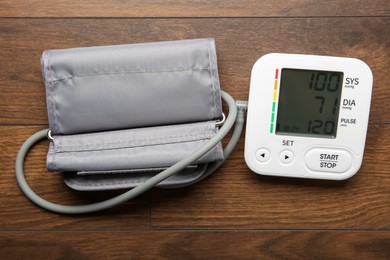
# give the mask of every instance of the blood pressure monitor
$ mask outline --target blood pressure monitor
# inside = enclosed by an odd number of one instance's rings
[[[249,168],[256,173],[266,175],[335,180],[342,180],[353,176],[359,169],[362,162],[368,123],[373,78],[370,68],[363,62],[358,59],[335,57],[289,54],[269,54],[260,58],[253,67],[250,86],[245,147],[245,159]]]

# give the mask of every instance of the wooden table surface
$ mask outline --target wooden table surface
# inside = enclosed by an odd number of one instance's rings
[[[280,0],[188,1],[181,0],[93,1],[43,1],[1,0],[0,5],[0,157],[1,166],[0,191],[0,258],[36,259],[55,258],[131,258],[206,259],[215,258],[306,259],[390,259],[390,105],[390,2],[386,0],[333,0],[329,1],[299,0],[284,1]],[[123,205],[100,213],[80,216],[65,216],[47,212],[35,206],[23,196],[15,181],[14,164],[17,151],[25,139],[34,132],[48,127],[44,89],[39,62],[42,51],[49,49],[197,38],[215,37],[217,47],[221,87],[236,99],[247,100],[251,68],[261,55],[273,52],[300,53],[362,58],[371,68],[374,76],[374,85],[368,134],[362,168],[353,178],[343,182],[264,177],[254,174],[246,167],[243,156],[244,134],[232,155],[220,170],[202,182],[189,188],[174,190],[154,189]],[[75,192],[65,186],[59,174],[48,173],[44,165],[49,141],[42,141],[29,155],[26,162],[27,180],[38,194],[57,203],[72,204],[88,203],[110,197],[118,192]]]

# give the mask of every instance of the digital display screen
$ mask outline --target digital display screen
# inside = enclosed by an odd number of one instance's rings
[[[310,136],[328,138],[335,138],[337,130],[339,110],[343,79],[343,72],[309,70],[291,69],[282,69],[281,74],[278,108],[277,113],[276,134],[283,135],[293,135]]]

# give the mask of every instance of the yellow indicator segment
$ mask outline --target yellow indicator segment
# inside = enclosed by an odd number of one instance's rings
[[[276,90],[274,91],[273,100],[276,101],[277,95],[277,91]]]

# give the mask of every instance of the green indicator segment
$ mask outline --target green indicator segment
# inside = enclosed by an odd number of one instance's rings
[[[271,116],[271,122],[270,129],[270,133],[273,133],[274,123],[275,115],[274,111]]]
[[[273,102],[272,107],[272,113],[276,112],[275,111],[276,106],[276,102]]]

